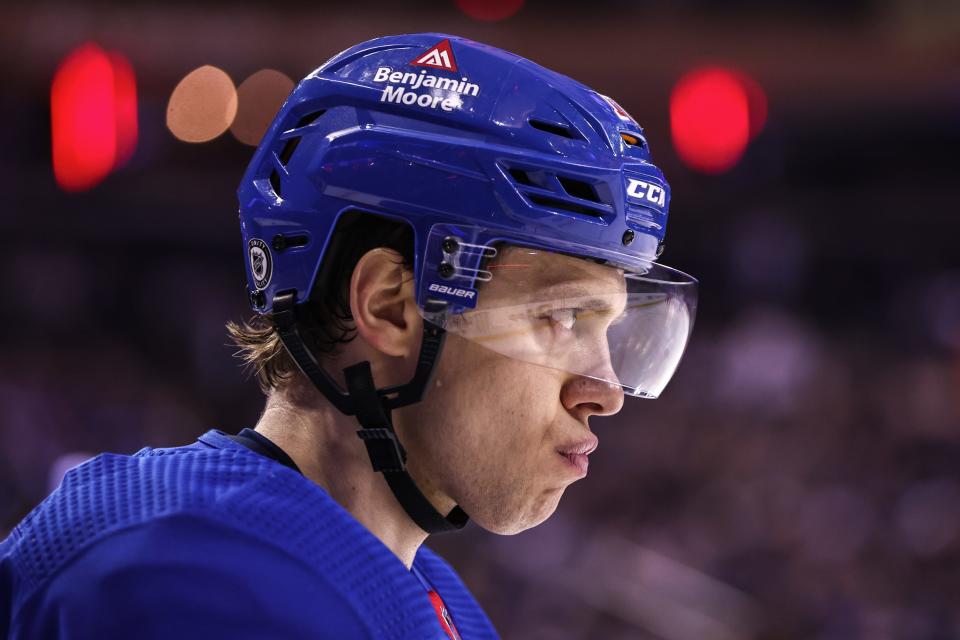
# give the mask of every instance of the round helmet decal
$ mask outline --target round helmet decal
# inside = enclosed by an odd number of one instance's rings
[[[267,244],[262,240],[258,238],[254,238],[249,241],[248,246],[248,253],[251,272],[257,289],[264,289],[268,284],[272,275],[272,257]]]

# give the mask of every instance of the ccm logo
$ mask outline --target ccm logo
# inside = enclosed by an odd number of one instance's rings
[[[665,192],[663,188],[647,182],[636,179],[630,178],[627,189],[627,196],[646,200],[661,207],[665,205]]]
[[[444,294],[473,299],[476,293],[475,291],[441,285],[434,283],[428,287],[428,291]]]

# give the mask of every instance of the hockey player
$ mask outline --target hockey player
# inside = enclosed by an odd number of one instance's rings
[[[674,373],[692,328],[697,282],[659,263],[669,204],[669,187],[653,163],[641,128],[616,102],[562,75],[495,48],[453,36],[423,34],[378,38],[342,52],[305,78],[286,101],[252,159],[238,192],[250,300],[258,319],[230,329],[268,396],[257,427],[232,435],[210,430],[191,446],[143,450],[132,456],[103,454],[70,471],[60,486],[0,543],[0,634],[13,638],[393,638],[476,639],[497,636],[487,617],[449,566],[422,544],[430,534],[459,530],[469,518],[488,531],[510,535],[536,525],[552,514],[566,486],[587,474],[588,456],[598,445],[587,419],[619,412],[625,395],[656,398]]]

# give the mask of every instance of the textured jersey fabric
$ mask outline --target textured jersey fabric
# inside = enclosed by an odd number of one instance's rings
[[[255,452],[272,459],[284,465],[298,473],[302,473],[300,469],[285,451],[274,443],[269,438],[249,428],[245,428],[236,435],[226,434],[233,441],[243,445]]]
[[[272,459],[301,474],[300,469],[285,451],[261,433],[249,428],[246,428],[236,435],[226,434],[230,439],[243,445],[255,452]],[[447,634],[449,640],[462,640],[458,633],[446,607],[439,595],[422,575],[415,565],[411,571],[422,584],[430,599],[441,626]]]
[[[237,638],[404,639],[443,640],[447,637],[420,580],[385,546],[320,487],[286,466],[252,451],[218,431],[209,431],[191,446],[143,450],[132,456],[102,454],[67,473],[61,486],[25,518],[0,545],[0,637],[20,638]],[[489,620],[451,568],[430,549],[421,546],[413,565],[440,595],[464,640],[498,637]]]

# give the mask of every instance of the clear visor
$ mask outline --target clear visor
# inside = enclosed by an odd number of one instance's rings
[[[476,308],[461,311],[448,306],[435,312],[423,311],[424,317],[451,332],[504,356],[621,386],[626,394],[656,399],[672,376],[682,356],[693,326],[698,285],[694,278],[664,265],[649,262],[626,268],[562,254],[508,245],[499,247],[496,256],[481,265]]]

